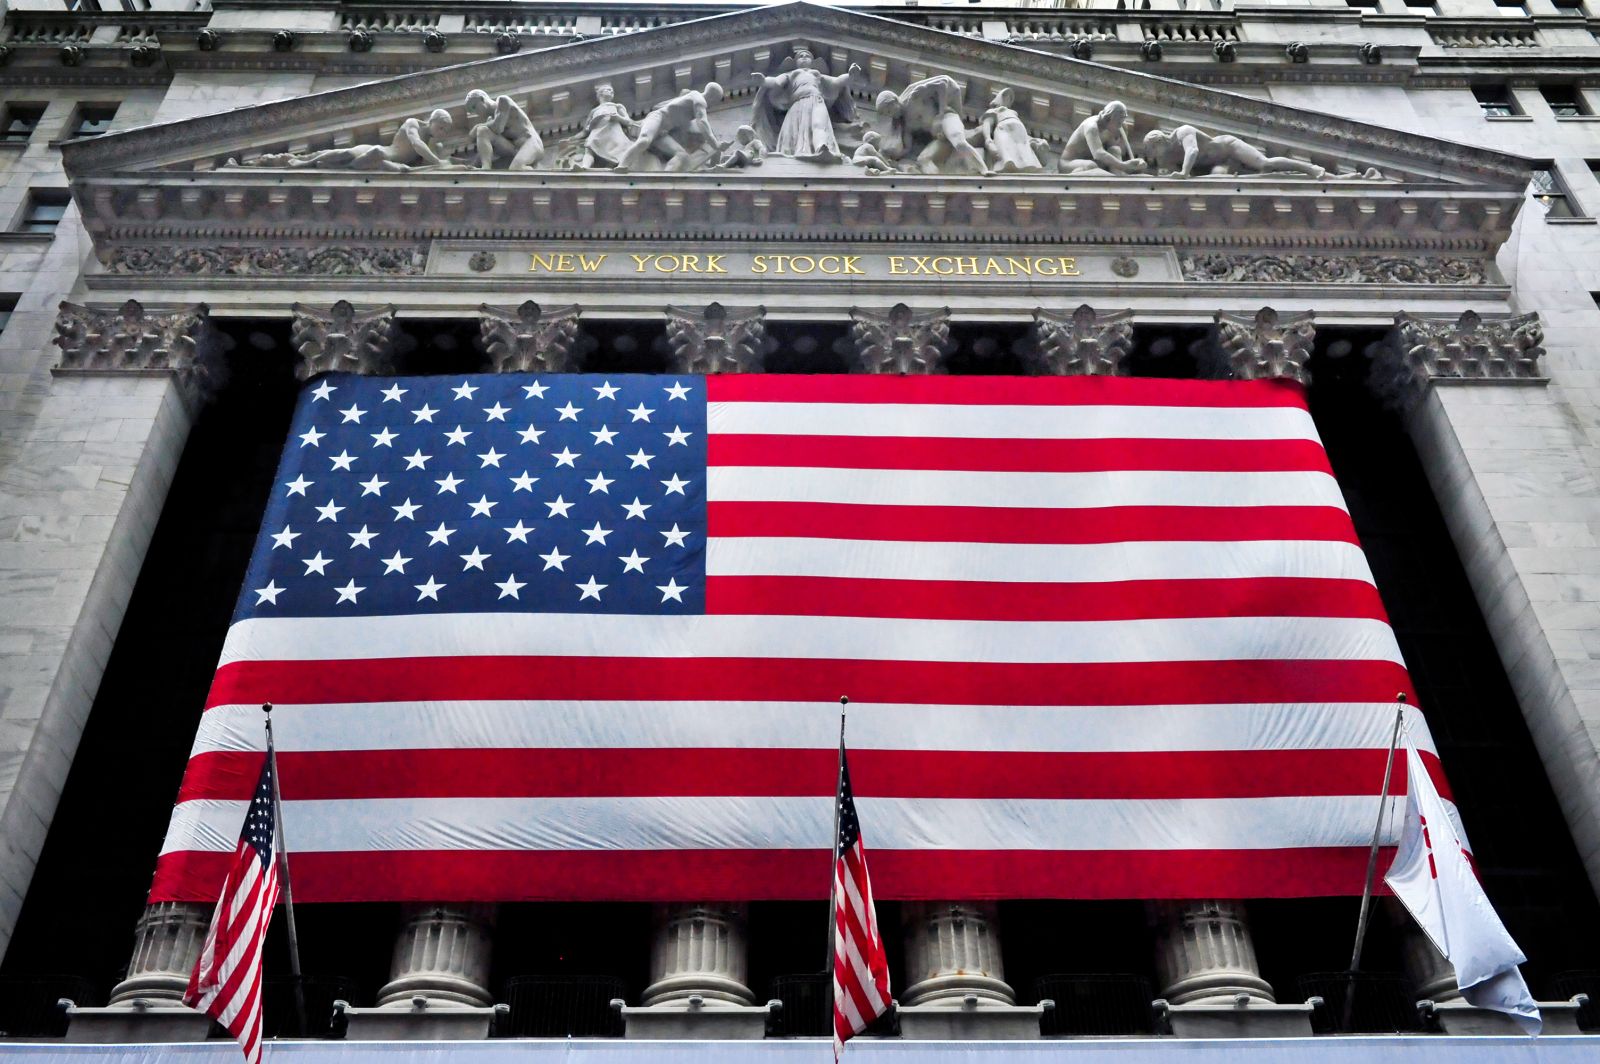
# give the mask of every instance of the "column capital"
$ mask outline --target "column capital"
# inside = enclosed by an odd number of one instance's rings
[[[678,309],[670,306],[665,309],[667,339],[672,351],[671,370],[678,373],[741,373],[762,372],[768,347],[765,326],[766,307],[760,305],[743,315],[735,316],[719,303],[713,302],[700,311]]]
[[[327,310],[300,303],[294,303],[291,342],[301,359],[295,370],[297,379],[305,381],[326,372],[346,372],[369,375],[379,374],[389,371],[396,335],[396,308],[391,304],[372,310],[358,312],[347,300],[338,300]]]
[[[915,314],[905,303],[898,303],[885,314],[855,308],[851,308],[852,336],[856,351],[858,372],[890,374],[934,374],[944,372],[945,360],[954,346],[949,335],[950,313],[948,308]]]
[[[1310,312],[1282,317],[1273,307],[1264,307],[1252,316],[1220,311],[1215,315],[1213,331],[1214,358],[1219,375],[1239,380],[1286,379],[1309,385],[1311,376],[1307,365],[1315,336],[1314,315]]]
[[[1413,408],[1435,379],[1472,381],[1543,380],[1538,361],[1544,352],[1542,324],[1537,313],[1500,318],[1484,318],[1470,309],[1458,317],[1398,313],[1391,331],[1375,353],[1370,382],[1375,393],[1390,406],[1403,411]]]
[[[64,301],[60,303],[53,342],[63,353],[57,372],[76,373],[114,372],[144,374],[170,373],[192,398],[206,396],[221,378],[220,354],[224,341],[209,318],[209,308],[203,303],[152,311],[131,298],[116,310],[104,310]]]
[[[574,305],[547,313],[534,300],[528,300],[515,309],[501,308],[482,303],[479,308],[481,337],[496,373],[517,372],[569,373],[576,371],[583,349],[579,332],[580,306]]]
[[[1059,315],[1037,307],[1033,312],[1035,349],[1029,360],[1032,372],[1047,375],[1118,375],[1123,373],[1122,362],[1132,345],[1133,313],[1132,309],[1100,312],[1084,303],[1068,316]]]

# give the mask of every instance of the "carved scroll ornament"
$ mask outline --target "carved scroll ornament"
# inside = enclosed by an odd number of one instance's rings
[[[326,372],[346,372],[364,374],[380,374],[388,371],[396,336],[395,307],[390,304],[372,311],[358,312],[348,301],[339,300],[327,311],[301,303],[294,303],[291,342],[301,359],[295,370],[297,378],[304,381]]]
[[[1377,351],[1370,380],[1373,390],[1392,407],[1404,410],[1416,405],[1433,379],[1483,380],[1536,379],[1542,377],[1538,361],[1543,354],[1543,330],[1537,313],[1487,320],[1470,310],[1455,319],[1399,313],[1385,343]]]
[[[219,382],[222,341],[209,319],[209,308],[202,303],[167,312],[148,313],[138,301],[130,299],[115,311],[98,310],[70,302],[61,302],[53,341],[62,351],[61,369],[71,371],[116,371],[139,372],[171,371],[189,394],[200,395]]]
[[[1035,353],[1030,359],[1034,372],[1051,375],[1118,375],[1131,345],[1133,310],[1125,310],[1099,313],[1085,303],[1068,318],[1039,309],[1034,310]]]
[[[1252,316],[1218,312],[1215,319],[1214,340],[1223,375],[1239,380],[1285,379],[1310,384],[1309,362],[1315,334],[1314,315],[1308,312],[1282,318],[1272,307],[1265,307]]]
[[[580,308],[575,305],[546,314],[537,303],[529,299],[513,311],[484,304],[480,306],[480,329],[484,347],[491,359],[495,372],[539,372],[562,373],[575,371],[579,355],[578,345]]]
[[[850,311],[859,372],[903,374],[932,374],[944,372],[945,360],[954,346],[949,335],[949,308],[918,314],[903,303],[895,305],[885,315],[854,308]]]
[[[767,347],[765,320],[766,308],[760,305],[747,315],[732,318],[720,303],[712,303],[699,312],[668,307],[666,311],[667,340],[672,350],[672,371],[679,373],[733,373],[762,371]]]

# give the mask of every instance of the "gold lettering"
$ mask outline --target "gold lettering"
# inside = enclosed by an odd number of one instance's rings
[[[941,276],[950,275],[955,272],[953,265],[955,259],[950,256],[935,256],[930,261],[932,272]],[[942,262],[948,264],[942,268],[938,265]]]
[[[707,256],[705,271],[707,273],[716,273],[725,274],[730,272],[721,265],[721,261],[725,256],[725,254],[711,254]]]
[[[808,274],[816,271],[816,261],[812,256],[802,255],[792,256],[790,263],[793,272],[797,274]]]
[[[1081,276],[1080,271],[1077,269],[1075,257],[1060,257],[1061,273],[1064,276]]]
[[[888,259],[891,275],[903,275],[909,272],[905,268],[905,256],[891,255]]]
[[[935,272],[929,265],[930,259],[925,256],[911,256],[913,263],[913,273],[920,274],[926,274]]]
[[[817,260],[817,267],[822,273],[830,275],[838,274],[840,272],[839,261],[839,256],[833,255],[822,255]]]
[[[700,256],[696,254],[683,255],[682,268],[685,272],[702,272],[700,265]]]
[[[769,271],[765,255],[758,254],[754,256],[751,268],[751,272],[757,274],[765,274]]]
[[[658,272],[672,273],[680,270],[681,260],[677,255],[657,255],[654,260],[654,269]]]
[[[964,256],[955,258],[956,274],[978,274],[977,260],[975,256]]]
[[[1034,269],[1039,276],[1057,276],[1059,272],[1058,265],[1058,260],[1050,258],[1039,258],[1034,261]]]
[[[860,255],[848,255],[843,257],[843,266],[842,273],[849,274],[864,275],[866,272],[859,267]]]
[[[1004,275],[1005,272],[994,257],[991,256],[986,258],[984,269],[982,271],[985,276],[996,274]]]
[[[602,253],[592,258],[585,254],[579,252],[578,257],[579,263],[583,271],[587,273],[596,271],[602,266],[607,256],[606,253]]]
[[[1027,276],[1033,276],[1033,262],[1032,257],[1024,257],[1020,258],[1007,256],[1008,276],[1015,276],[1019,271]]]
[[[650,256],[630,253],[630,257],[635,261],[636,267],[635,272],[644,272],[649,261]]]
[[[534,253],[531,257],[530,272],[536,272],[540,271],[551,272],[556,269],[555,262],[557,256]]]

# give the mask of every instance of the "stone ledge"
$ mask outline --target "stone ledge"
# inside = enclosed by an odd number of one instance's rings
[[[760,1040],[765,1037],[768,1020],[782,1008],[781,1002],[770,1000],[766,1006],[743,1006],[708,1004],[697,994],[688,998],[688,1007],[626,1006],[621,999],[613,999],[611,1005],[623,1018],[626,1039],[681,1040]]]
[[[1439,1002],[1425,999],[1417,1002],[1417,1007],[1425,1023],[1436,1024],[1442,1034],[1460,1036],[1498,1036],[1527,1034],[1514,1020],[1502,1013],[1473,1006],[1464,1000],[1458,998]],[[1578,1011],[1588,1003],[1588,995],[1580,994],[1566,1001],[1545,1001],[1537,1002],[1543,1021],[1541,1036],[1558,1035],[1580,1035],[1585,1033],[1578,1027]]]
[[[1301,1004],[1280,1004],[1263,1002],[1246,994],[1239,994],[1231,1001],[1222,1003],[1202,1002],[1187,1004],[1171,1004],[1164,999],[1158,999],[1152,1003],[1157,1015],[1169,1028],[1172,1035],[1179,1038],[1269,1038],[1308,1037],[1313,1034],[1310,1016],[1323,1000],[1314,997]]]
[[[1054,1009],[1054,1002],[1046,1000],[1032,1006],[978,1005],[976,995],[969,995],[965,1001],[956,1005],[896,1006],[896,1012],[902,1038],[906,1040],[1035,1040],[1041,1038],[1041,1022],[1046,1012]]]
[[[70,1022],[64,1041],[71,1043],[114,1044],[143,1043],[184,1043],[205,1041],[214,1023],[209,1016],[182,1005],[152,1003],[144,999],[136,998],[128,1003],[104,1007],[80,1007],[68,1001],[65,1010]]]
[[[470,1041],[487,1039],[497,1018],[510,1012],[507,1005],[480,1007],[437,1003],[419,995],[409,1001],[383,1007],[356,1008],[343,1001],[334,1002],[335,1019],[345,1024],[345,1039],[351,1041]]]

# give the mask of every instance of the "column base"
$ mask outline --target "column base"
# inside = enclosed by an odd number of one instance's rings
[[[1215,998],[1186,1004],[1171,1004],[1165,999],[1158,999],[1152,1003],[1157,1014],[1176,1038],[1259,1038],[1310,1037],[1313,1033],[1311,1018],[1314,1009],[1323,1002],[1318,997],[1301,1004],[1283,1004],[1264,1002],[1249,994],[1241,993],[1231,1000]]]
[[[1032,1040],[1041,1038],[1041,1022],[1046,1011],[1054,1008],[1054,1002],[1047,1001],[1031,1006],[981,1004],[976,994],[935,1005],[897,1006],[895,1010],[902,1039],[910,1040]]]
[[[497,1016],[510,1011],[507,1005],[471,1006],[441,1002],[418,995],[409,1001],[369,1008],[356,1008],[341,1000],[334,1003],[335,1016],[344,1023],[346,1041],[447,1041],[488,1039]]]
[[[613,999],[610,1005],[622,1015],[627,1039],[676,1040],[760,1040],[765,1037],[768,1022],[782,1007],[781,1002],[772,1001],[763,1006],[738,1006],[709,1001],[695,995],[680,1004],[630,1007],[620,999]]]
[[[1439,1030],[1446,1035],[1476,1036],[1483,1035],[1513,1035],[1526,1036],[1526,1031],[1510,1017],[1494,1010],[1478,1008],[1459,998],[1445,1001],[1422,1000],[1416,1003],[1425,1023],[1436,1024]],[[1577,1035],[1583,1033],[1578,1026],[1578,1010],[1588,1003],[1588,996],[1580,994],[1567,1001],[1536,1002],[1543,1020],[1541,1036],[1556,1035]]]
[[[69,1005],[66,1010],[70,1022],[64,1040],[69,1043],[101,1044],[136,1044],[198,1042],[206,1040],[212,1030],[213,1022],[210,1016],[183,1005],[166,1002],[157,1003],[135,998],[116,1005],[101,1007],[84,1007]]]

